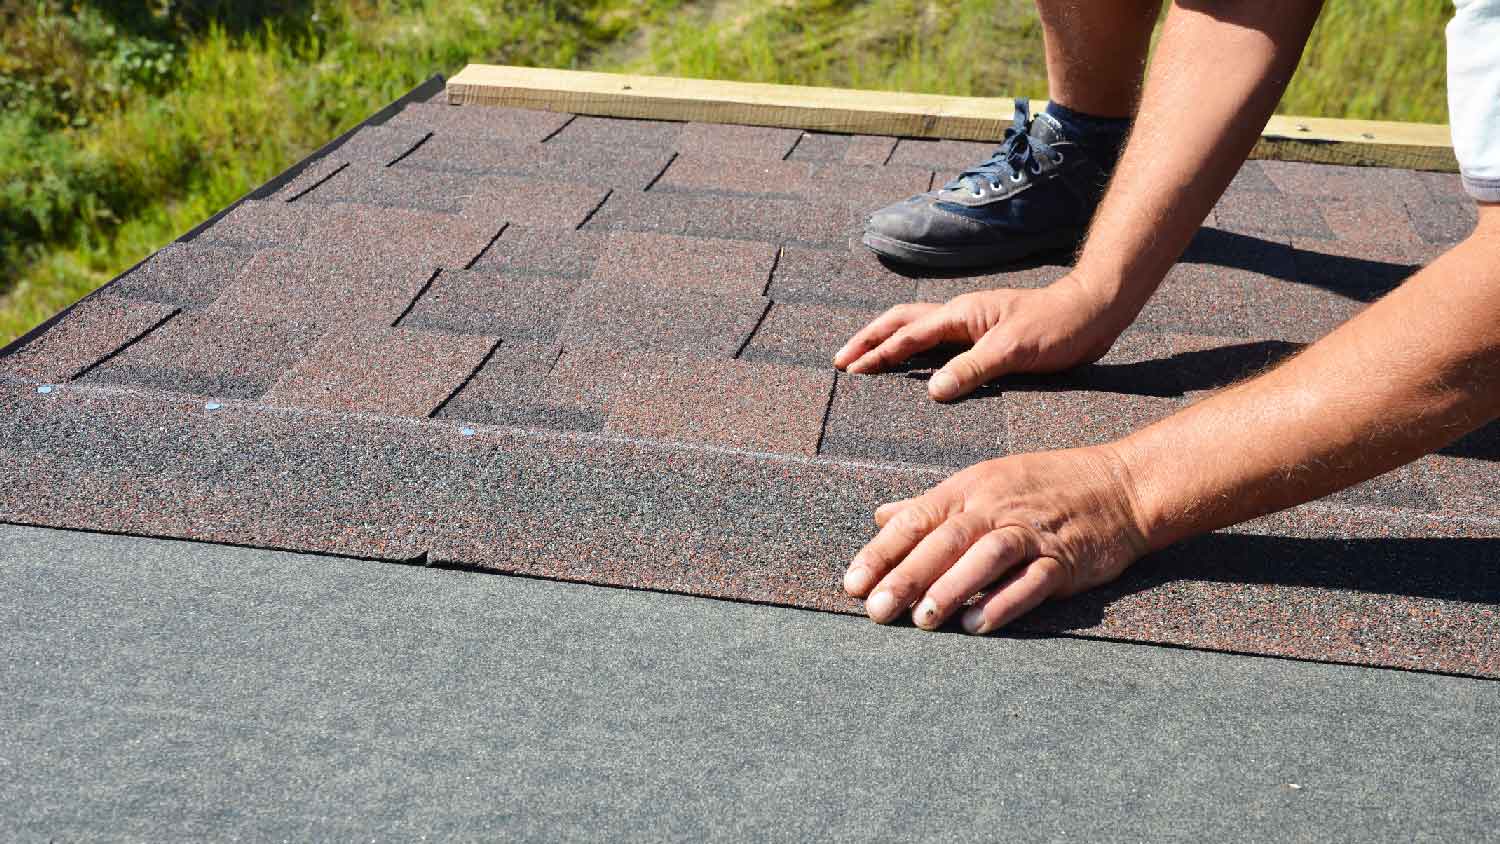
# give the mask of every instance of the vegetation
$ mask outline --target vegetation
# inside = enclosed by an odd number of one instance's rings
[[[691,2],[686,0],[163,0],[127,4],[94,0],[0,0],[0,238],[0,345],[95,287],[435,72],[451,73],[468,61],[631,70],[680,75],[987,95],[1045,95],[1039,31],[1027,0],[807,0]],[[1295,113],[1443,122],[1443,0],[1331,0],[1283,109]]]

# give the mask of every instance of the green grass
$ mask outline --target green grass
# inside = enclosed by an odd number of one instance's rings
[[[0,179],[0,343],[8,342],[433,73],[451,73],[468,61],[640,71],[675,75],[980,95],[1046,95],[1039,30],[1029,3],[1018,0],[723,0],[706,4],[673,0],[451,0],[318,0],[251,3],[246,0],[157,1],[149,4],[0,0]],[[1281,110],[1292,113],[1442,122],[1445,118],[1442,27],[1448,11],[1440,0],[1335,0],[1329,4]]]

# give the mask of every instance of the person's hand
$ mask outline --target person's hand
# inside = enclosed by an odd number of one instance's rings
[[[834,366],[857,375],[887,370],[924,351],[945,343],[973,346],[952,359],[929,379],[929,395],[940,402],[960,398],[987,382],[1005,374],[1055,372],[1096,361],[1106,353],[1132,317],[1107,304],[1071,275],[1045,288],[994,290],[961,295],[944,304],[917,303],[894,306],[853,336],[833,357]]]
[[[1071,595],[1112,580],[1147,550],[1127,469],[1111,445],[1090,448],[1019,455],[979,463],[956,474],[920,496],[883,505],[874,514],[880,533],[855,556],[844,576],[844,589],[853,597],[866,597],[866,613],[877,623],[893,623],[915,604],[912,616],[917,627],[935,629],[982,591],[985,596],[962,613],[961,624],[967,632],[981,634],[996,630],[1051,597]]]

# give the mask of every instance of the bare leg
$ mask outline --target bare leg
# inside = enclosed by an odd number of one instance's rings
[[[1161,0],[1036,0],[1045,39],[1050,99],[1072,110],[1099,117],[1131,117],[1139,97],[1153,27],[1161,9]]]

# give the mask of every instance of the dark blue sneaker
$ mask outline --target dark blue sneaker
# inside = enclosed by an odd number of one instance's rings
[[[1064,134],[1063,125],[1046,112],[1031,120],[1028,101],[1017,98],[1014,123],[993,155],[940,189],[904,200],[875,212],[867,222],[863,243],[881,256],[903,263],[946,268],[992,266],[1011,262],[1039,252],[1074,248],[1082,241],[1118,155],[1118,144],[1104,150],[1104,157]]]

